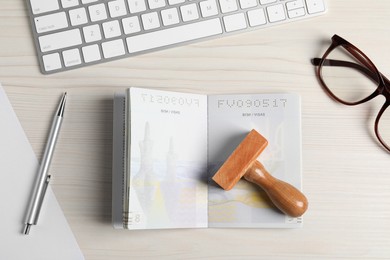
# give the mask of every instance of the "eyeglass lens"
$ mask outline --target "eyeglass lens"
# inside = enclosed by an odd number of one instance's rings
[[[333,94],[343,101],[351,103],[359,101],[367,97],[377,89],[379,82],[376,74],[371,72],[369,68],[349,52],[342,46],[338,46],[331,51],[326,58],[321,69],[322,73],[322,77],[326,85]],[[360,55],[355,52],[355,55]]]
[[[321,67],[321,75],[324,82],[329,91],[335,96],[346,103],[356,103],[371,95],[377,88],[380,81],[376,72],[372,70],[371,62],[363,57],[357,50],[351,49],[347,50],[345,46],[339,45],[330,52],[325,59]],[[378,132],[382,139],[389,148],[390,146],[390,109],[386,109],[382,115],[378,123]]]
[[[389,148],[390,146],[390,110],[389,108],[385,110],[380,119],[378,125],[378,132],[382,139]]]

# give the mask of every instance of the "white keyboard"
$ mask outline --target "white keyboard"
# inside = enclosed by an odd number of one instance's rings
[[[327,9],[324,0],[27,0],[37,52],[42,74],[48,74],[58,72],[136,55],[196,41],[229,35],[234,33],[257,29],[319,15],[325,13]]]

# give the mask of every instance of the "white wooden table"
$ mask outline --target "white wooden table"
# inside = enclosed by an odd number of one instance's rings
[[[48,76],[40,74],[33,44],[24,0],[0,0],[0,79],[38,157],[42,155],[53,112],[63,90],[69,93],[67,113],[51,169],[53,173],[52,187],[86,259],[322,259],[390,259],[390,155],[379,146],[373,134],[373,121],[383,101],[382,97],[358,107],[347,107],[334,102],[323,91],[317,81],[310,58],[321,56],[329,44],[331,36],[336,33],[355,44],[369,56],[383,73],[390,76],[390,1],[344,1],[328,0],[329,10],[326,15],[313,19],[172,49]],[[302,98],[303,178],[304,190],[309,200],[309,209],[304,218],[304,228],[294,230],[262,229],[199,229],[144,231],[115,231],[111,225],[112,106],[114,93],[130,86],[161,88],[200,93],[257,93],[285,91],[299,93]]]

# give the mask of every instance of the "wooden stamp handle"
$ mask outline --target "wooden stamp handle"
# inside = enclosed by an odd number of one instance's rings
[[[271,200],[281,211],[290,216],[294,217],[298,217],[304,214],[308,206],[308,202],[306,196],[293,186],[285,182],[275,178],[271,175],[268,172],[260,162],[256,161],[251,168],[245,173],[244,178],[249,181],[258,185],[265,191]]]

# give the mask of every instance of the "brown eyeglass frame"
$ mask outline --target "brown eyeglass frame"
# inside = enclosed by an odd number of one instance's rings
[[[330,46],[324,54],[322,58],[316,58],[312,59],[312,63],[316,68],[316,74],[321,85],[328,95],[329,95],[335,100],[345,105],[353,106],[364,103],[374,98],[379,95],[383,95],[386,99],[375,120],[375,135],[379,141],[388,152],[390,152],[390,146],[383,141],[378,129],[380,119],[384,112],[390,106],[390,81],[381,73],[378,70],[371,60],[359,49],[341,37],[336,34],[331,38],[332,42]],[[348,102],[341,99],[334,94],[326,84],[322,76],[322,66],[332,66],[349,67],[358,70],[376,83],[377,83],[377,88],[368,96],[356,102]],[[362,65],[355,63],[346,61],[326,59],[333,50],[339,46],[343,47],[346,51],[359,61]]]

